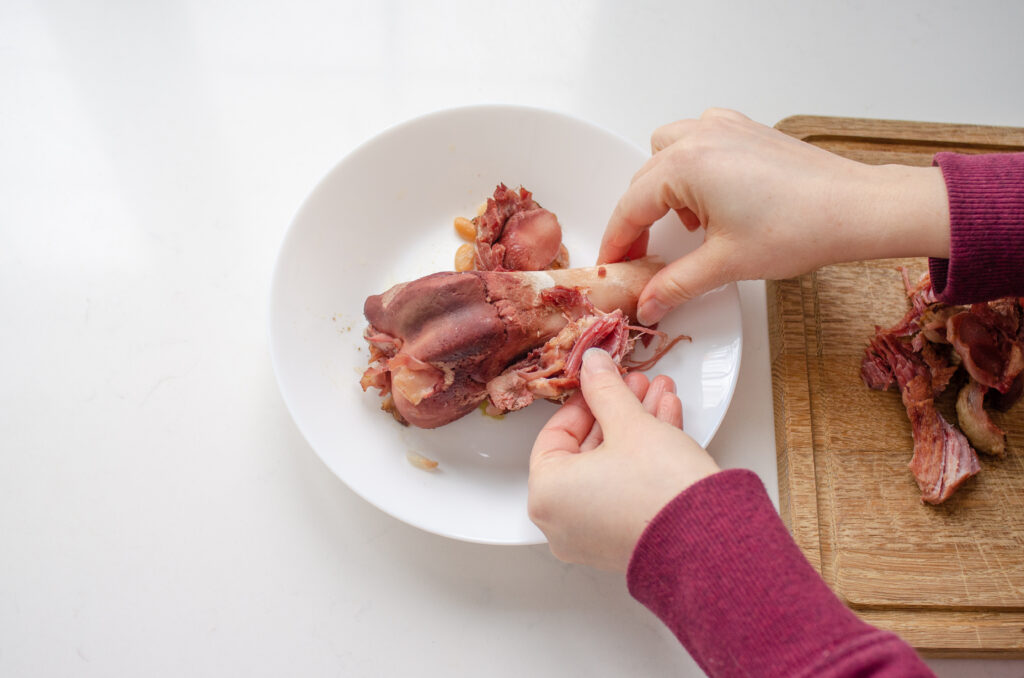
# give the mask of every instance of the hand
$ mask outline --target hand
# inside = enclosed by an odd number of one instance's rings
[[[704,244],[665,268],[649,282],[641,295],[638,319],[647,325],[658,321],[673,307],[728,282],[746,279],[781,279],[799,275],[831,263],[888,257],[915,256],[949,257],[949,214],[945,184],[939,168],[917,168],[898,165],[872,166],[848,160],[757,123],[736,112],[712,108],[698,120],[682,120],[658,129],[652,137],[652,157],[637,173],[615,209],[602,240],[598,263],[608,263],[646,254],[648,227],[672,209],[689,231],[706,227]]]
[[[720,470],[707,452],[682,431],[682,406],[671,379],[660,375],[650,382],[644,374],[630,373],[624,381],[607,352],[592,348],[585,353],[581,374],[582,390],[571,397],[541,431],[531,453],[529,485],[529,515],[547,537],[553,554],[562,560],[625,573],[634,548],[646,526],[663,507],[688,486]]]

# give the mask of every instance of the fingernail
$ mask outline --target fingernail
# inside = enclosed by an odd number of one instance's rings
[[[643,325],[648,326],[660,321],[667,312],[668,308],[660,302],[655,299],[649,299],[641,304],[637,312],[637,320]]]
[[[605,372],[619,372],[607,351],[597,348],[590,348],[583,354],[583,368],[592,373]]]

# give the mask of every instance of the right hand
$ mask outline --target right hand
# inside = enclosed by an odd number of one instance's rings
[[[560,559],[612,571],[625,572],[634,549],[646,526],[665,505],[689,486],[719,470],[714,460],[682,430],[682,406],[672,380],[662,375],[649,382],[643,373],[631,373],[623,379],[611,358],[601,349],[589,349],[584,355],[581,373],[581,390],[572,396],[542,429],[534,445],[530,461],[528,509],[530,517],[548,538],[551,550]]]
[[[949,257],[949,215],[945,184],[939,168],[919,168],[896,165],[871,166],[840,157],[755,122],[735,111],[710,109],[698,120],[682,120],[658,129],[652,137],[652,158],[639,170],[613,212],[602,241],[598,264],[642,256],[647,250],[647,229],[670,210],[676,211],[687,230],[707,229],[703,245],[664,268],[650,281],[640,296],[638,318],[644,325],[659,321],[671,308],[730,281],[748,279],[780,279],[796,276],[834,262],[905,256]]]

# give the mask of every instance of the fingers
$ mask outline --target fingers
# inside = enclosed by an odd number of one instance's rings
[[[624,381],[638,401],[644,401],[648,393],[648,389],[651,383],[643,373],[636,372],[625,375]],[[580,452],[587,452],[597,448],[603,442],[604,438],[603,431],[599,422],[596,421],[586,437],[580,445]],[[653,409],[648,409],[653,414]]]
[[[580,391],[567,400],[563,406],[556,412],[539,433],[531,452],[530,463],[531,470],[544,458],[578,452],[581,444],[595,423],[595,419]]]
[[[649,242],[650,230],[645,230],[640,235],[631,245],[625,256],[625,260],[635,260],[644,257],[647,253],[647,249]]]
[[[683,119],[660,127],[651,135],[651,148],[652,154],[655,154],[691,133],[692,133],[698,124],[698,120],[688,119]]]
[[[725,108],[709,108],[702,113],[700,120],[684,119],[667,124],[655,130],[651,137],[651,148],[652,154],[656,154],[676,142],[694,133],[699,126],[699,122],[717,119],[729,119],[741,121],[745,120],[749,121],[748,117],[737,111]]]
[[[677,428],[683,429],[683,423],[682,404],[679,398],[673,393],[666,393],[659,399],[655,414],[658,419],[667,423]]]
[[[634,181],[620,199],[611,216],[603,236],[598,259],[598,263],[612,263],[622,260],[636,240],[656,221],[666,214],[670,208],[682,208],[687,206],[680,204],[669,205],[664,199],[672,193],[664,190],[662,182],[662,171],[654,170],[641,176]]]
[[[643,402],[644,408],[658,419],[678,428],[682,428],[682,403],[675,393],[675,383],[671,378],[664,375],[658,375],[651,383]]]
[[[750,121],[749,117],[737,111],[731,109],[711,107],[705,110],[701,116],[701,120],[706,120],[718,118],[723,119],[730,119],[738,121]]]
[[[596,421],[590,431],[580,445],[579,450],[580,453],[585,453],[597,448],[603,442],[604,438],[600,423]]]
[[[659,321],[673,308],[721,285],[735,279],[731,274],[732,267],[727,255],[717,241],[707,239],[704,244],[659,271],[647,284],[641,294],[638,303],[637,319],[641,324],[650,325]]]
[[[658,375],[651,381],[644,397],[641,398],[644,409],[652,415],[656,415],[659,402],[664,395],[676,392],[674,382],[671,378],[664,375]]]
[[[652,224],[666,214],[669,209],[675,209],[686,228],[692,231],[701,225],[700,219],[694,211],[680,201],[678,194],[666,181],[685,181],[685,176],[679,173],[678,162],[664,162],[665,154],[659,155],[661,151],[695,133],[701,122],[697,120],[681,120],[659,128],[652,136],[651,143],[653,156],[633,177],[629,187],[620,199],[607,224],[599,252],[598,263],[610,263],[645,255],[647,231]],[[724,109],[711,109],[704,116],[733,117],[744,117],[738,113]]]
[[[652,383],[645,374],[638,372],[632,372],[624,376],[623,380],[637,399],[639,401],[644,401],[648,393]]]
[[[688,231],[692,232],[699,228],[702,225],[698,216],[693,211],[688,208],[683,208],[675,210],[678,216]]]
[[[581,373],[581,390],[593,415],[601,425],[606,438],[628,430],[637,418],[645,415],[645,411],[641,403],[623,380],[616,365],[606,351],[591,348],[585,353]]]

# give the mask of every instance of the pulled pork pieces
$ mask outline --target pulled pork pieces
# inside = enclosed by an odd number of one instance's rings
[[[964,435],[950,425],[935,408],[932,369],[907,343],[890,333],[878,332],[868,347],[862,370],[862,376],[869,387],[887,390],[894,380],[900,389],[903,403],[911,422],[914,441],[914,451],[910,466],[926,503],[938,504],[945,500],[966,480],[980,471],[979,460]]]
[[[1007,409],[1020,395],[1024,374],[1024,323],[1019,299],[1003,299],[992,302],[972,305],[969,310],[958,313],[950,317],[947,324],[947,338],[960,356],[970,379],[957,396],[957,412],[961,427],[978,450],[999,457],[1005,456],[1005,433],[993,422],[983,406],[985,395],[991,389],[998,397],[995,404],[1000,409]]]
[[[498,412],[518,410],[530,404],[537,398],[562,400],[580,386],[579,377],[584,353],[590,348],[603,348],[621,367],[645,369],[655,362],[676,343],[691,338],[683,334],[669,341],[663,332],[629,324],[629,318],[619,309],[605,313],[594,307],[585,294],[576,289],[556,288],[550,291],[563,298],[558,303],[568,322],[557,334],[487,384],[487,392],[493,409]],[[645,337],[659,336],[662,342],[652,358],[642,363],[629,360],[636,338],[641,335]]]
[[[602,347],[621,361],[633,348],[632,331],[665,334],[629,325],[640,292],[661,265],[647,258],[631,262],[581,269],[541,271],[472,271],[460,273],[436,273],[367,298],[363,311],[370,324],[364,335],[370,346],[370,364],[361,381],[364,390],[376,386],[385,398],[384,407],[400,421],[424,428],[436,428],[464,416],[489,397],[493,411],[503,412],[524,407],[538,397],[560,400],[577,388],[582,353],[591,346]],[[658,355],[670,348],[663,344]]]
[[[1012,298],[965,307],[945,305],[937,300],[926,273],[916,285],[911,285],[905,269],[901,269],[911,307],[900,322],[886,330],[877,327],[861,365],[861,378],[871,389],[886,390],[896,383],[912,425],[914,452],[910,466],[926,503],[938,504],[948,498],[966,480],[981,470],[975,449],[999,457],[1005,454],[1005,433],[995,425],[984,408],[986,392],[994,392],[993,405],[1007,410],[1020,395],[1024,374],[1024,317],[1020,299]],[[934,401],[947,387],[961,364],[968,373],[968,381],[959,392],[956,408],[961,431],[950,425],[935,408]]]

